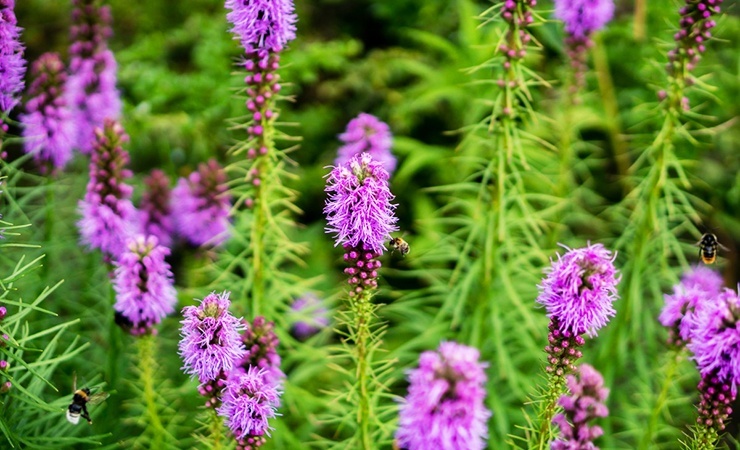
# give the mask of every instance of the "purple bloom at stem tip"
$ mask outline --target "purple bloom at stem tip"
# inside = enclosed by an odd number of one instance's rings
[[[361,113],[348,123],[346,129],[338,138],[344,143],[338,150],[338,155],[335,161],[335,166],[347,164],[353,156],[366,152],[372,155],[373,159],[381,163],[388,173],[392,174],[396,167],[397,161],[391,152],[392,138],[390,127],[375,116],[365,113]]]
[[[565,25],[566,32],[571,36],[578,38],[585,38],[602,28],[611,20],[614,12],[614,0],[555,0],[555,17],[563,21]]]
[[[226,19],[234,26],[230,29],[240,41],[247,53],[253,53],[261,51],[272,52],[280,52],[295,36],[297,17],[294,13],[293,0],[225,0],[225,7],[231,11],[227,13]]]
[[[185,373],[197,376],[200,382],[204,383],[214,380],[223,373],[227,373],[233,369],[245,355],[245,349],[239,333],[244,327],[239,319],[235,318],[228,310],[230,303],[228,291],[218,295],[214,292],[204,298],[198,306],[185,306],[181,312],[184,318],[181,322],[181,340],[179,344],[179,353],[184,362],[183,369]]]
[[[26,62],[23,57],[24,47],[20,40],[21,29],[17,25],[17,20],[14,10],[15,0],[0,0],[0,115],[6,114],[18,104],[19,100],[18,94],[23,90],[26,67]]]
[[[537,301],[545,307],[550,318],[557,321],[562,332],[567,331],[576,335],[586,333],[591,337],[607,323],[610,317],[616,315],[612,304],[618,297],[616,286],[620,280],[613,263],[615,256],[601,244],[590,245],[579,249],[570,249],[562,256],[558,255],[558,260],[553,262],[546,272],[546,276],[538,287],[540,291]]]
[[[130,325],[130,332],[136,335],[146,333],[156,324],[173,311],[177,301],[177,295],[173,283],[173,276],[169,265],[164,258],[170,253],[169,249],[158,244],[156,237],[139,235],[128,241],[127,250],[117,258],[113,284],[116,295],[116,302],[113,308],[125,319],[125,323]]]
[[[593,419],[608,416],[608,410],[604,403],[609,394],[609,389],[604,387],[604,380],[600,373],[588,364],[581,364],[577,375],[567,375],[567,385],[570,393],[561,396],[558,403],[564,411],[553,418],[553,423],[559,427],[561,433],[560,438],[554,441],[551,446],[551,450],[589,449],[598,450],[593,441],[604,433],[601,427],[587,424]]]
[[[237,440],[237,448],[253,448],[261,446],[265,442],[264,435],[270,436],[270,428],[268,420],[277,416],[277,405],[279,401],[280,391],[264,377],[264,370],[251,365],[246,372],[238,371],[228,378],[222,398],[223,404],[216,410],[220,415],[226,418],[226,424],[231,430]]]
[[[492,413],[484,406],[486,376],[484,370],[487,364],[479,362],[479,353],[477,349],[453,342],[442,342],[437,351],[427,351],[421,354],[418,368],[410,371],[408,375],[409,385],[406,401],[400,406],[399,417],[399,426],[396,432],[396,439],[400,447],[410,450],[440,449],[447,450],[479,450],[484,448],[487,435],[487,421]]]
[[[144,181],[146,188],[141,200],[140,211],[141,216],[140,221],[144,234],[156,236],[160,243],[167,247],[171,247],[174,233],[174,226],[171,214],[171,196],[170,181],[167,175],[161,169],[154,169]]]
[[[389,175],[380,162],[374,160],[369,153],[364,153],[352,157],[348,164],[335,166],[328,176],[325,190],[329,195],[324,208],[328,224],[326,232],[335,234],[335,244],[363,248],[381,254],[386,249],[385,243],[392,232],[398,231],[397,220],[394,211],[397,205],[391,203],[394,197],[391,193],[388,184]]]

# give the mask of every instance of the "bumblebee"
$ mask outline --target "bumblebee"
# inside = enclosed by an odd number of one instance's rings
[[[399,237],[395,237],[390,240],[389,245],[393,251],[398,251],[402,256],[406,256],[410,251],[410,247],[408,243],[403,238]]]
[[[716,237],[713,233],[705,233],[697,244],[700,248],[699,255],[702,261],[706,264],[713,264],[716,260],[717,252],[718,248],[727,249],[723,245],[719,243]]]
[[[92,394],[89,388],[76,389],[76,374],[73,381],[73,390],[74,392],[72,402],[69,406],[66,413],[66,417],[69,422],[76,425],[79,421],[79,417],[83,417],[89,424],[93,424],[87,409],[87,404],[94,405],[99,404],[107,398],[110,394],[103,392]]]

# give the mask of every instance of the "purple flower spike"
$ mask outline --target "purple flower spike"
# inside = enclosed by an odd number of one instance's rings
[[[173,311],[177,301],[176,291],[173,285],[173,278],[169,265],[164,258],[170,253],[169,249],[158,244],[156,237],[139,235],[128,242],[128,249],[118,258],[114,275],[114,289],[116,293],[116,302],[114,306],[119,318],[119,323],[123,322],[133,335],[139,335],[149,332],[152,327]]]
[[[129,139],[120,124],[111,120],[105,120],[104,129],[96,129],[96,142],[90,165],[90,179],[85,197],[79,204],[82,218],[77,224],[84,243],[105,253],[107,258],[115,257],[126,249],[126,243],[129,238],[134,236],[139,228],[137,221],[138,215],[131,201],[132,187],[123,182],[133,175],[126,167],[130,155],[120,146]]]
[[[586,449],[599,450],[592,442],[604,433],[600,426],[589,426],[588,422],[596,418],[608,416],[608,410],[604,403],[609,393],[609,389],[605,388],[601,374],[588,364],[582,364],[577,376],[567,375],[567,383],[570,394],[563,395],[558,402],[563,408],[564,412],[553,417],[553,423],[559,427],[561,432],[561,437],[552,443],[551,450],[557,450]]]
[[[392,137],[389,126],[374,116],[366,113],[361,113],[349,122],[345,131],[338,138],[345,144],[338,151],[338,156],[335,161],[335,166],[347,164],[353,156],[366,152],[372,155],[373,159],[381,163],[388,173],[392,174],[396,167],[397,162],[390,150],[392,142]]]
[[[24,47],[20,41],[21,28],[17,27],[17,20],[14,12],[15,0],[0,0],[0,114],[5,115],[19,103],[18,94],[23,90],[26,62],[23,56]]]
[[[67,81],[66,93],[77,129],[76,144],[82,153],[89,154],[93,149],[95,141],[94,129],[103,125],[106,118],[116,120],[120,117],[121,105],[120,96],[116,88],[116,77],[117,65],[112,52],[107,49],[107,39],[112,35],[110,7],[106,6],[99,6],[96,0],[74,0],[74,9],[72,15],[71,37],[73,43],[70,48],[70,75]]]
[[[252,449],[261,446],[265,441],[264,435],[270,436],[270,428],[268,420],[277,416],[277,409],[280,393],[275,387],[267,381],[262,369],[252,366],[245,372],[238,371],[234,375],[229,377],[222,397],[223,405],[216,410],[220,415],[226,418],[226,424],[231,430],[237,440],[237,449]]]
[[[740,299],[737,292],[726,289],[717,295],[714,301],[700,309],[697,313],[695,321],[695,327],[691,342],[687,346],[691,352],[699,370],[703,377],[715,376],[719,382],[730,385],[733,397],[737,395],[737,387],[740,382]]]
[[[616,256],[600,244],[596,244],[580,249],[570,249],[546,270],[547,275],[539,286],[540,293],[537,302],[545,306],[549,317],[558,323],[561,331],[579,335],[585,333],[593,337],[599,329],[606,325],[610,317],[616,315],[612,304],[618,297],[616,286],[620,280],[613,263]]]
[[[323,212],[327,215],[328,226],[325,231],[335,234],[335,246],[340,244],[361,250],[364,248],[380,254],[386,249],[385,243],[392,232],[398,231],[397,222],[394,212],[396,205],[389,202],[395,197],[391,194],[388,184],[389,175],[380,162],[375,161],[369,153],[353,156],[347,165],[336,166],[328,176],[326,190],[329,196]]]
[[[317,333],[322,329],[329,325],[328,310],[322,304],[321,300],[314,293],[308,293],[294,301],[291,306],[290,315],[292,324],[292,334],[301,340],[305,340]]]
[[[72,151],[75,141],[76,133],[75,124],[71,119],[64,95],[64,86],[66,78],[65,67],[58,54],[54,53],[44,53],[32,66],[33,81],[29,89],[30,98],[26,104],[26,113],[20,115],[19,120],[23,125],[24,149],[27,153],[31,154],[44,171],[48,170],[47,164],[56,169],[62,169],[72,157]]]
[[[687,288],[695,287],[703,291],[709,296],[714,296],[720,293],[723,287],[724,281],[719,273],[703,265],[694,267],[690,272],[685,273],[681,279],[681,284]]]
[[[212,245],[216,246],[222,244],[229,236],[228,232],[230,203],[230,199],[227,194],[226,175],[222,167],[215,160],[211,160],[206,164],[200,164],[197,171],[191,173],[187,179],[181,179],[171,193],[175,200],[172,205],[172,213],[177,233],[195,246]]]
[[[614,11],[614,4],[613,0],[555,0],[555,17],[563,21],[565,25],[566,34],[576,38],[586,38],[593,33],[604,27],[612,18]]]
[[[246,349],[246,353],[238,365],[244,372],[248,371],[250,367],[256,367],[263,370],[261,371],[266,378],[266,382],[274,386],[279,386],[285,376],[280,367],[281,363],[281,359],[277,351],[279,340],[274,331],[274,323],[266,321],[265,317],[257,316],[250,325],[247,321],[243,321],[245,330],[242,336],[242,340]]]
[[[141,223],[144,234],[156,236],[160,243],[167,247],[171,247],[173,239],[174,230],[174,226],[171,215],[170,197],[171,199],[170,181],[166,174],[162,170],[154,169],[144,181],[147,190],[143,194],[140,208],[141,216]]]
[[[232,370],[245,355],[245,350],[239,334],[244,328],[239,319],[235,318],[228,310],[230,303],[228,291],[218,295],[214,292],[205,297],[199,306],[185,306],[182,311],[184,318],[181,329],[182,338],[179,344],[179,353],[184,362],[183,369],[185,373],[197,376],[201,383],[207,383]]]
[[[419,368],[409,371],[409,392],[405,403],[400,406],[399,417],[399,427],[396,433],[396,439],[400,447],[410,450],[442,449],[447,450],[479,450],[484,448],[487,435],[486,423],[491,414],[484,405],[486,375],[484,371],[486,364],[479,362],[479,350],[453,342],[442,342],[437,351],[426,351],[420,357]]]
[[[271,52],[280,52],[295,36],[297,18],[295,14],[292,0],[225,0],[225,8],[230,10],[226,17],[233,26],[231,30],[240,41],[247,53],[253,53],[263,50]]]

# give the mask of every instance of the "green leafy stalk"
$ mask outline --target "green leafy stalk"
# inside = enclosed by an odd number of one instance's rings
[[[161,400],[156,390],[155,376],[157,364],[155,356],[156,352],[156,336],[149,334],[136,339],[136,343],[138,354],[137,360],[141,392],[143,396],[142,400],[145,407],[145,414],[142,422],[146,424],[146,431],[150,437],[150,448],[155,449],[162,449],[169,436],[164,426],[160,417],[160,408],[159,401]]]
[[[660,392],[655,402],[648,420],[647,426],[640,442],[639,448],[647,450],[653,446],[653,436],[657,427],[660,414],[667,405],[670,387],[673,385],[679,364],[685,357],[685,351],[683,349],[670,352],[664,371],[664,375]]]

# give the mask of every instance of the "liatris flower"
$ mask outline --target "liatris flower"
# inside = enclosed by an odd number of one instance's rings
[[[292,0],[226,0],[225,7],[231,11],[227,15],[227,19],[233,26],[231,30],[237,37],[247,53],[255,53],[263,50],[271,52],[280,52],[289,42],[295,38],[295,23],[297,18],[293,11],[294,7]]]
[[[505,43],[500,45],[498,50],[502,53],[505,58],[503,66],[505,70],[511,69],[512,64],[522,59],[526,56],[526,46],[531,40],[531,36],[526,28],[533,23],[532,9],[536,4],[536,0],[505,0],[501,9],[501,17],[510,25],[505,38]],[[499,83],[505,83],[504,79],[499,81]]]
[[[388,173],[379,162],[374,160],[369,153],[353,156],[348,164],[336,166],[328,176],[326,190],[329,196],[323,212],[327,215],[328,226],[325,231],[335,234],[335,245],[344,244],[350,247],[381,254],[386,249],[385,243],[392,232],[398,231],[394,211],[397,206],[389,202],[394,198],[388,187]]]
[[[673,288],[673,295],[664,295],[665,305],[659,316],[659,320],[662,325],[669,328],[669,344],[678,347],[682,347],[691,340],[693,330],[696,324],[696,318],[699,309],[714,302],[715,297],[719,294],[723,279],[715,272],[705,267],[697,267],[684,275],[680,283]]]
[[[555,0],[555,17],[564,22],[567,36],[565,42],[569,59],[574,70],[576,82],[573,88],[574,92],[585,84],[584,75],[587,68],[586,59],[587,51],[593,44],[591,36],[594,32],[602,28],[612,18],[614,11],[614,5],[613,0]]]
[[[561,437],[552,443],[551,450],[587,449],[598,450],[592,441],[603,434],[603,430],[598,426],[589,426],[588,423],[595,418],[608,416],[608,410],[604,403],[609,393],[609,389],[604,387],[604,382],[601,374],[588,364],[582,364],[577,375],[569,375],[566,380],[571,395],[563,395],[558,402],[563,408],[564,412],[553,417],[553,423],[559,427],[561,432]]]
[[[607,323],[610,317],[616,315],[612,303],[619,297],[616,288],[619,278],[613,263],[615,256],[600,243],[579,249],[570,249],[546,270],[547,275],[538,287],[540,291],[537,302],[544,305],[550,318],[557,321],[561,331],[579,335],[585,333],[592,336]]]
[[[693,356],[699,370],[703,377],[714,376],[721,383],[729,384],[731,388],[733,397],[737,394],[737,387],[740,382],[740,299],[736,291],[725,289],[716,296],[714,301],[702,307],[698,312],[695,321],[695,327],[691,342],[687,345]]]
[[[246,354],[239,332],[244,328],[240,320],[231,315],[228,309],[231,304],[228,291],[218,295],[214,292],[204,298],[198,306],[185,306],[182,311],[184,319],[181,323],[181,334],[182,338],[179,344],[179,353],[184,362],[183,369],[185,373],[197,376],[202,384],[216,379],[232,370]]]
[[[351,120],[348,124],[345,132],[339,135],[339,139],[345,144],[338,149],[338,155],[335,161],[335,166],[347,164],[353,156],[366,152],[370,154],[374,160],[380,162],[388,173],[392,174],[396,167],[397,162],[390,150],[392,142],[392,137],[389,126],[374,116],[366,113],[360,113],[357,117]]]
[[[293,302],[289,314],[293,323],[291,331],[296,338],[303,340],[307,339],[329,325],[328,312],[318,297],[312,293],[308,293]]]
[[[181,178],[172,192],[172,197],[177,200],[172,203],[172,215],[178,234],[195,246],[212,245],[221,245],[228,237],[228,219],[230,207],[230,199],[227,194],[226,175],[223,169],[213,158],[206,164],[199,164],[198,170],[194,172],[186,179]]]
[[[33,81],[29,89],[30,98],[26,105],[26,113],[20,115],[19,119],[23,126],[24,148],[27,153],[32,154],[37,163],[41,165],[42,169],[46,169],[45,165],[50,163],[53,168],[62,169],[72,157],[72,149],[74,145],[76,135],[75,124],[71,119],[64,95],[64,86],[66,78],[64,65],[57,53],[44,53],[32,66]]]
[[[177,301],[176,291],[173,285],[173,276],[169,265],[164,259],[169,253],[169,249],[158,244],[157,237],[139,235],[129,241],[127,250],[118,256],[113,281],[116,298],[114,309],[124,318],[126,323],[131,325],[129,331],[135,335],[140,335],[148,332],[167,315],[173,312]]]
[[[15,0],[0,0],[0,115],[5,115],[17,105],[19,101],[18,94],[23,90],[26,62],[23,57],[24,47],[20,41],[21,28],[17,27],[17,20],[14,12]]]
[[[141,217],[140,221],[144,234],[156,236],[161,245],[167,247],[171,247],[173,239],[174,230],[174,226],[171,215],[171,207],[170,202],[171,194],[169,177],[161,170],[155,168],[144,181],[146,189],[142,197],[140,208]]]
[[[131,171],[125,168],[130,156],[120,145],[128,141],[128,137],[119,123],[112,120],[106,120],[103,129],[96,129],[96,142],[90,165],[90,179],[85,197],[79,204],[82,218],[78,223],[83,242],[91,247],[100,249],[108,258],[116,256],[126,249],[126,240],[133,236],[138,229],[137,214],[130,199],[133,188],[123,182],[132,176]]]
[[[220,415],[226,418],[226,424],[231,430],[237,441],[237,449],[254,449],[264,444],[266,440],[264,436],[270,436],[270,428],[268,420],[277,416],[277,406],[279,402],[280,392],[273,384],[269,382],[262,369],[252,366],[245,372],[238,371],[228,378],[222,397],[223,404],[216,410]]]
[[[409,371],[409,391],[405,402],[400,406],[399,417],[399,427],[396,433],[396,439],[400,447],[410,450],[438,449],[443,450],[469,450],[484,449],[487,436],[486,423],[491,414],[484,405],[486,375],[484,371],[486,364],[479,362],[479,350],[453,342],[442,342],[437,351],[426,351],[420,357],[419,368]]]
[[[274,322],[267,322],[265,318],[261,316],[256,316],[251,325],[244,320],[245,329],[242,335],[242,341],[246,349],[246,353],[235,369],[241,369],[246,372],[251,367],[256,367],[262,370],[263,375],[267,378],[268,383],[275,386],[279,386],[285,376],[280,369],[281,359],[277,352],[277,348],[279,344],[279,340],[274,331]]]
[[[110,7],[99,5],[99,0],[74,0],[74,9],[72,15],[71,39],[73,43],[70,48],[70,76],[67,81],[67,90],[68,102],[72,110],[73,119],[77,126],[76,146],[84,153],[91,153],[95,144],[94,129],[103,125],[106,118],[116,120],[120,117],[121,105],[120,97],[116,87],[116,62],[112,52],[107,49],[107,39],[112,35]]]

